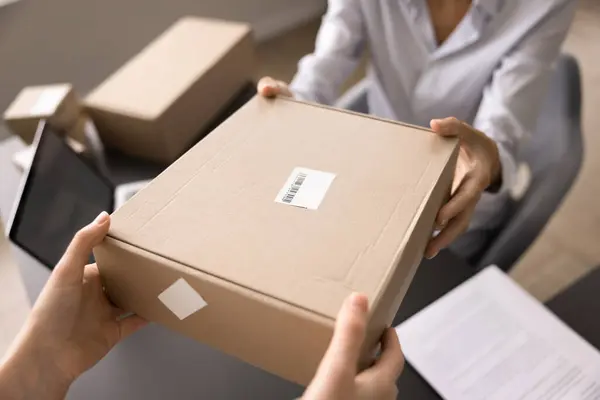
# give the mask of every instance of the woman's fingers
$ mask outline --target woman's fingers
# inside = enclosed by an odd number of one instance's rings
[[[463,233],[467,230],[475,205],[475,204],[465,209],[449,222],[439,234],[430,241],[425,252],[425,257],[429,259],[434,257],[443,249],[447,247]]]
[[[368,300],[365,295],[357,294],[353,294],[344,301],[337,317],[333,337],[317,372],[316,379],[326,379],[325,376],[330,376],[334,375],[338,378],[344,375],[355,375],[363,342],[365,337],[368,314]]]
[[[430,121],[430,126],[433,131],[441,136],[448,137],[457,137],[462,138],[463,134],[464,127],[459,120],[453,117],[449,117],[442,119],[434,119]]]
[[[466,175],[455,192],[448,202],[442,207],[438,213],[436,221],[436,225],[442,228],[452,219],[464,210],[478,202],[482,192],[479,181],[472,176]]]
[[[387,328],[382,338],[382,352],[380,357],[376,362],[374,366],[366,372],[382,376],[388,380],[392,381],[396,381],[401,374],[404,368],[404,358],[399,340],[396,332],[394,328]]]
[[[257,92],[261,95],[265,97],[274,97],[280,95],[285,96],[292,97],[292,94],[285,82],[268,77],[262,77],[258,83],[257,88]]]
[[[108,231],[110,224],[110,217],[106,212],[102,212],[95,220],[77,232],[73,239],[67,248],[63,256],[55,268],[52,275],[54,279],[58,279],[64,282],[81,282],[83,278],[84,268],[88,261],[93,248],[102,242]]]

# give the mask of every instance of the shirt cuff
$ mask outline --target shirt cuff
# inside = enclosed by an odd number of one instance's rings
[[[505,146],[498,142],[497,144],[501,166],[501,177],[502,181],[501,185],[497,191],[490,193],[492,195],[498,195],[503,194],[510,193],[512,189],[516,184],[518,179],[518,171],[519,167],[513,155],[507,150]]]

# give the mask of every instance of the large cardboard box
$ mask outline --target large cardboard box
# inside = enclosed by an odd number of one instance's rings
[[[309,383],[330,339],[337,313],[344,299],[354,291],[365,293],[371,302],[371,314],[364,356],[371,354],[385,328],[392,322],[434,229],[435,216],[450,190],[458,148],[456,140],[443,139],[424,129],[285,99],[269,100],[257,97],[250,101],[113,214],[109,235],[94,253],[108,293],[115,304],[285,378],[303,384]]]
[[[4,119],[6,124],[13,133],[19,136],[27,143],[32,143],[40,119],[46,119],[51,126],[61,132],[65,133],[73,128],[81,112],[81,106],[79,98],[75,93],[71,84],[57,84],[25,87],[16,97],[4,113]]]
[[[212,118],[231,101],[243,86],[254,77],[254,50],[251,28],[245,24],[189,17],[180,20],[167,30],[87,96],[84,101],[107,147],[116,148],[128,154],[168,164],[180,156],[195,141]]]

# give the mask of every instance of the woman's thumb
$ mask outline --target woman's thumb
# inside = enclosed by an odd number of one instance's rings
[[[81,280],[83,276],[84,267],[87,263],[90,255],[93,249],[96,245],[100,244],[108,232],[110,225],[110,217],[106,212],[102,212],[97,216],[95,220],[78,231],[67,248],[63,256],[55,268],[53,275],[58,275],[60,279],[77,280]]]

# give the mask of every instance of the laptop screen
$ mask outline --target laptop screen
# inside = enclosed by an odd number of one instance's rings
[[[11,240],[51,269],[56,265],[75,233],[81,228],[90,222],[102,211],[111,212],[113,203],[113,189],[111,184],[100,175],[78,155],[59,137],[46,124],[36,138],[37,148],[28,174],[24,177],[25,181],[9,233]]]

